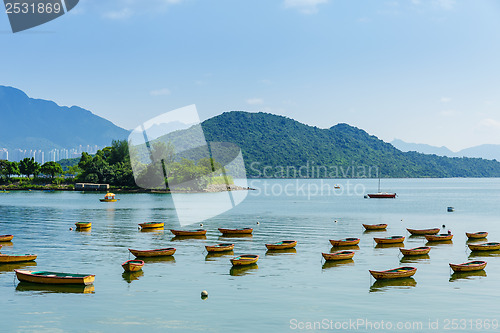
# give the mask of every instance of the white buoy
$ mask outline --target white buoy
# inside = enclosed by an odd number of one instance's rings
[[[261,223],[257,221],[256,224],[259,225]]]
[[[204,226],[203,225],[203,223],[200,223],[200,227]]]
[[[336,220],[333,222],[337,223],[339,221]]]

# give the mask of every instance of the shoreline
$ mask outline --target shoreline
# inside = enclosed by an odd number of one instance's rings
[[[45,185],[37,185],[29,186],[25,185],[21,186],[5,185],[0,185],[0,193],[4,193],[12,191],[64,191],[87,192],[108,193],[106,192],[127,193],[151,193],[160,194],[183,193],[217,193],[222,192],[233,191],[256,190],[249,187],[243,187],[235,185],[210,185],[205,191],[187,190],[172,191],[170,190],[157,190],[137,188],[129,188],[111,187],[107,190],[75,190],[73,184],[65,184],[59,185],[47,184]]]

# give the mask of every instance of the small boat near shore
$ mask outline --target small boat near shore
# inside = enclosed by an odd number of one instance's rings
[[[347,246],[351,246],[359,244],[360,240],[359,238],[343,238],[345,239],[335,240],[329,240],[332,246],[336,247]]]
[[[8,242],[12,240],[14,236],[12,235],[0,235],[0,242]]]
[[[157,229],[165,227],[163,222],[145,222],[147,223],[143,223],[137,224],[143,229]]]
[[[355,254],[355,252],[351,251],[336,251],[338,252],[330,253],[322,253],[323,258],[326,260],[343,260],[352,259]]]
[[[469,249],[472,251],[489,251],[500,250],[500,243],[498,242],[487,242],[489,243],[473,244],[468,244]]]
[[[202,236],[206,235],[207,231],[208,230],[203,229],[189,230],[178,230],[170,229],[171,232],[176,236]]]
[[[386,224],[362,224],[365,229],[368,230],[382,230],[386,229],[388,225]]]
[[[406,249],[400,248],[400,252],[405,256],[414,256],[425,255],[429,253],[431,249],[431,247],[427,247],[423,246],[425,247],[419,247],[408,249]]]
[[[487,263],[486,261],[471,261],[466,263],[458,264],[454,264],[450,263],[449,265],[454,272],[462,272],[477,271],[482,270],[486,267]]]
[[[412,267],[399,267],[397,268],[383,271],[379,271],[369,270],[370,274],[377,280],[382,279],[387,279],[404,278],[412,276],[416,273],[417,269],[418,268]]]
[[[258,259],[259,259],[259,255],[245,254],[246,255],[241,255],[237,257],[230,259],[231,262],[233,266],[238,266],[251,265],[257,263]]]
[[[165,248],[149,250],[142,250],[128,249],[130,253],[131,253],[136,257],[152,257],[169,256],[173,255],[176,251],[176,248],[171,247],[169,248]]]
[[[388,236],[390,237],[378,238],[374,237],[374,241],[378,244],[391,244],[400,243],[404,242],[405,238],[404,236]]]
[[[234,249],[235,244],[231,243],[218,243],[220,244],[212,245],[211,246],[209,245],[205,246],[206,250],[210,253],[217,252],[222,252],[235,250]]]
[[[421,229],[413,229],[407,228],[407,231],[412,235],[431,235],[438,234],[440,230],[440,228]]]
[[[447,241],[452,240],[453,236],[452,234],[439,234],[435,235],[424,235],[426,239],[430,242]]]
[[[128,260],[122,264],[123,269],[127,272],[135,272],[141,270],[144,265],[144,261],[140,260]]]
[[[238,228],[234,229],[226,228],[218,228],[218,229],[223,235],[234,234],[252,234],[253,230],[253,228]]]
[[[297,241],[295,240],[285,240],[280,242],[269,244],[265,244],[265,245],[268,250],[278,250],[289,249],[293,248],[297,245]]]
[[[477,239],[486,238],[488,236],[488,232],[483,232],[467,233],[466,231],[466,237],[467,235],[468,239]]]
[[[0,254],[0,264],[5,263],[10,263],[25,262],[32,261],[36,260],[37,256],[38,255],[30,254],[15,254],[11,255],[7,254]]]
[[[91,228],[92,223],[90,222],[79,222],[75,223],[75,225],[77,230],[82,229],[87,229]]]
[[[115,202],[119,200],[120,199],[116,199],[116,195],[113,193],[107,193],[103,199],[98,199],[102,202]]]
[[[39,271],[17,270],[16,268],[15,272],[17,277],[19,281],[46,284],[72,284],[89,285],[93,284],[95,279],[95,275],[85,274],[76,274],[56,272],[44,271]]]

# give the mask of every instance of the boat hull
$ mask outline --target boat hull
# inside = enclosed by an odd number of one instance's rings
[[[206,250],[210,253],[219,252],[231,251],[233,250],[235,245],[233,244],[228,244],[223,243],[219,244],[211,246],[205,246]]]
[[[448,234],[442,234],[438,235],[425,235],[425,238],[429,241],[431,242],[446,241],[452,240],[453,236],[454,235]]]
[[[386,224],[377,224],[371,225],[367,224],[363,224],[363,227],[367,230],[382,230],[386,229],[388,225]]]
[[[76,223],[75,224],[76,228],[79,229],[87,229],[91,228],[91,222],[86,223],[82,222],[78,222]]]
[[[431,249],[430,247],[416,247],[418,248],[406,249],[400,248],[400,252],[405,256],[414,256],[425,255],[429,253]]]
[[[396,197],[396,193],[374,193],[372,194],[367,194],[369,198],[390,198],[394,199]]]
[[[484,261],[472,261],[467,263],[459,264],[452,264],[450,263],[449,265],[455,273],[456,272],[466,272],[483,270],[486,266],[488,264]]]
[[[324,259],[329,261],[332,260],[345,260],[352,259],[355,254],[355,252],[351,251],[336,251],[338,252],[330,253],[322,253],[322,255]]]
[[[202,236],[206,235],[207,230],[202,229],[194,230],[175,230],[171,229],[172,234],[176,235],[177,236]]]
[[[259,256],[257,255],[243,255],[238,257],[230,259],[231,262],[233,266],[240,266],[251,265],[257,263]]]
[[[153,257],[166,256],[170,256],[174,254],[176,250],[175,248],[163,248],[161,249],[147,250],[143,250],[127,249],[136,257]]]
[[[30,282],[34,283],[47,284],[70,284],[89,285],[93,284],[96,275],[76,274],[62,273],[41,271],[37,271],[15,270],[16,275],[19,281]]]
[[[127,272],[134,272],[142,270],[142,268],[144,265],[144,261],[140,260],[131,260],[124,262],[122,265],[123,269]]]
[[[371,270],[369,271],[372,276],[377,280],[382,279],[389,279],[404,278],[413,276],[416,272],[417,269],[413,267],[400,267],[395,269],[383,271],[377,271]]]
[[[232,234],[252,234],[253,230],[252,228],[235,229],[219,228],[218,229],[223,235]]]
[[[269,250],[278,250],[289,249],[293,248],[297,245],[297,241],[282,241],[282,242],[271,244],[265,244],[266,248]]]
[[[139,226],[143,229],[155,229],[162,228],[164,227],[164,223],[162,222],[157,223],[153,222],[149,222],[147,223],[140,223]]]
[[[484,232],[468,233],[466,231],[466,236],[470,239],[477,239],[486,238],[488,236],[488,232]]]
[[[434,235],[439,233],[440,229],[440,228],[422,229],[411,229],[407,228],[407,231],[412,235]]]
[[[490,251],[499,250],[500,248],[500,243],[484,243],[480,244],[468,244],[469,249],[472,251]]]
[[[102,202],[116,202],[119,200],[117,199],[98,199]]]
[[[388,244],[403,243],[405,239],[405,237],[403,236],[394,236],[396,237],[384,238],[374,238],[375,242],[378,244]]]
[[[8,263],[25,262],[32,261],[36,260],[37,256],[37,255],[30,254],[20,255],[14,255],[0,254],[0,263]]]
[[[0,235],[0,242],[8,242],[12,240],[14,236],[12,235]]]
[[[332,246],[338,247],[343,246],[351,246],[359,244],[360,240],[359,238],[345,238],[347,239],[335,240],[329,240]]]

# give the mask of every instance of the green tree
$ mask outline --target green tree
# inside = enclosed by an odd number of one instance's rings
[[[50,175],[52,180],[54,179],[56,175],[59,175],[63,173],[63,172],[62,168],[60,164],[56,162],[50,161],[51,162],[47,162],[41,166],[41,173],[46,175]]]
[[[20,174],[19,165],[17,162],[13,161],[9,161],[7,167],[7,171],[6,175],[8,179],[9,178],[14,175],[18,175]]]
[[[36,176],[40,171],[40,164],[34,160],[33,156],[32,158],[25,158],[19,162],[19,170],[21,174],[27,176],[29,179],[31,174]]]

